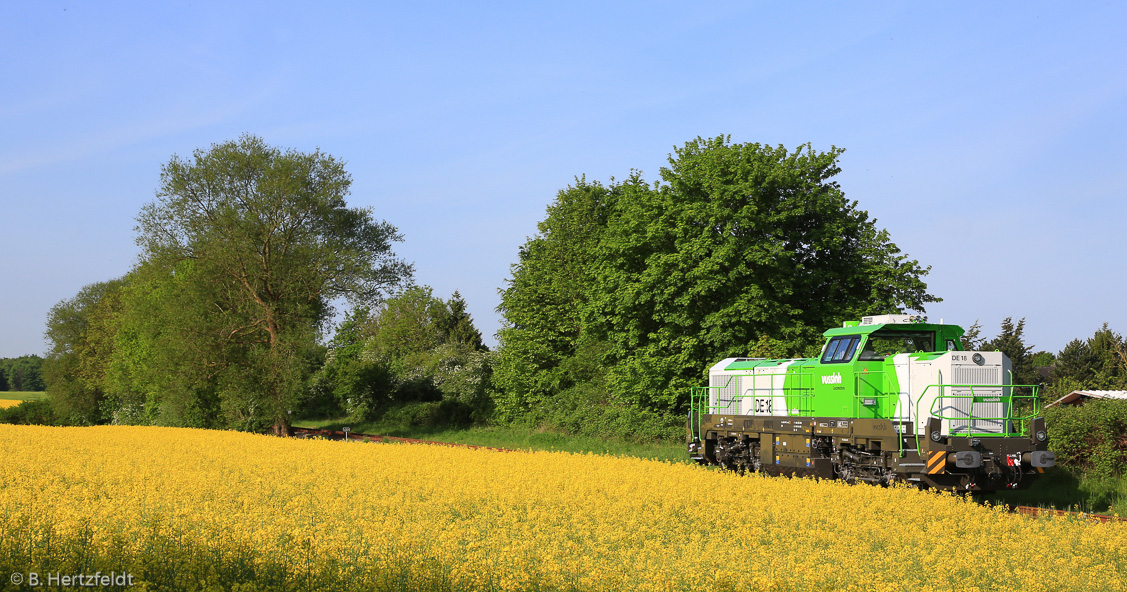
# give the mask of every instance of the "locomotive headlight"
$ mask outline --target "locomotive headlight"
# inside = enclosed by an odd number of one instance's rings
[[[975,364],[980,366],[984,364],[985,360],[983,356],[979,353],[975,353],[972,357],[972,360]]]
[[[931,439],[935,442],[940,442],[942,438],[942,436],[941,432],[937,430],[938,431],[932,431],[930,435]]]
[[[1044,430],[1038,430],[1035,435],[1035,436],[1038,441],[1043,442],[1047,440],[1047,432]]]

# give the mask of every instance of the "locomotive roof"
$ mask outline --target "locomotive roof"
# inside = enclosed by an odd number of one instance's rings
[[[947,336],[958,337],[963,335],[965,331],[962,327],[955,325],[920,322],[914,319],[909,321],[901,320],[899,315],[881,315],[885,317],[891,317],[890,322],[873,322],[866,324],[855,322],[848,322],[842,327],[830,329],[824,332],[825,338],[843,335],[866,335],[878,331],[890,330],[895,331],[933,331]],[[879,317],[869,317],[878,320],[887,320]]]

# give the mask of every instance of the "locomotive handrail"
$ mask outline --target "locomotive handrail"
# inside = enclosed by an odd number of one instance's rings
[[[937,384],[928,386],[924,392],[933,386],[939,387],[940,393],[932,402],[930,414],[940,419],[947,420],[961,420],[1023,421],[1034,418],[1039,412],[1039,399],[1036,393],[1037,385],[1006,385],[984,384]],[[1009,407],[1010,411],[1003,416],[995,417],[969,415],[956,417],[950,417],[939,414],[939,402],[948,399],[963,400],[970,399],[974,403],[1007,403],[1012,403]],[[978,394],[974,393],[974,388],[986,388],[995,389],[1001,387],[1034,388],[1033,395],[1012,395]],[[1013,414],[1013,400],[1031,400],[1034,404],[1032,410],[1028,415],[1019,415]],[[1009,432],[997,433],[991,432],[975,433],[971,435],[980,435],[1004,437],[1026,435],[1027,430],[1023,429],[1019,432]],[[943,389],[968,389],[970,394],[944,394]]]
[[[933,400],[929,414],[942,420],[972,421],[977,420],[1022,422],[1036,416],[1039,411],[1036,409],[1037,395],[1009,395],[975,394],[973,388],[998,388],[998,385],[946,384],[948,385],[928,385],[939,386],[941,394]],[[952,399],[957,400],[972,400],[972,403],[1010,403],[1009,412],[1002,416],[979,416],[973,415],[973,406],[966,416],[951,417],[939,414],[939,401]],[[1029,415],[1017,415],[1012,412],[1013,400],[1031,400],[1035,402],[1034,409]],[[968,435],[995,437],[1009,437],[1027,435],[1027,431],[1024,427],[1021,431],[987,432],[968,432]],[[960,388],[970,390],[970,395],[942,394],[943,388]],[[1037,385],[1013,385],[1024,387],[1034,387]]]
[[[770,392],[783,391],[782,396],[786,402],[785,416],[801,416],[804,409],[813,412],[803,404],[814,397],[813,374],[813,367],[799,366],[780,373],[762,373],[730,374],[724,385],[690,387],[690,398],[689,423],[693,438],[700,438],[703,411],[710,413],[726,410],[730,411],[733,404],[743,399],[757,397],[757,392],[764,391]],[[711,404],[709,391],[725,389],[731,385],[732,380],[743,376],[750,376],[753,380],[750,388],[729,398],[722,406],[718,398],[716,406]],[[775,378],[782,377],[784,381],[789,376],[797,376],[799,381],[798,385],[785,385],[778,387],[773,386]],[[768,387],[757,387],[757,381],[761,377],[770,379]],[[808,378],[809,385],[802,385],[804,377]],[[792,404],[797,400],[797,410],[792,409]],[[694,425],[693,416],[694,412],[696,421]],[[750,391],[751,395],[745,394]]]
[[[786,407],[786,416],[798,416],[802,415],[804,400],[813,398],[813,381],[812,366],[808,371],[804,365],[796,368],[787,368],[783,373],[754,373],[734,376],[751,376],[751,387],[743,392],[751,391],[753,395],[738,394],[733,399],[755,398],[758,391],[768,391],[770,399],[774,397],[773,392],[777,390],[782,391]],[[798,385],[787,386],[785,383],[787,376],[798,376]],[[756,387],[759,377],[768,378],[769,387]],[[776,389],[774,380],[780,376],[783,380],[784,384]],[[797,399],[798,412],[792,412],[791,401]],[[809,377],[811,383],[807,386],[802,386],[802,377]],[[800,391],[799,395],[787,391]]]
[[[932,400],[928,415],[947,422],[949,430],[951,421],[963,421],[967,422],[965,437],[1012,437],[1029,435],[1027,422],[1037,416],[1040,411],[1039,406],[1040,401],[1037,393],[1038,385],[990,384],[957,384],[941,383],[927,385],[921,393],[916,403],[917,418],[921,406],[925,399],[925,395],[931,388],[936,387],[940,393]],[[954,417],[943,414],[941,402],[949,400],[971,400],[970,409],[965,411],[966,415]],[[974,416],[974,403],[1009,403],[1003,407],[1005,412],[1002,417]],[[975,421],[1002,421],[1002,432],[972,432],[971,427]],[[1014,413],[1014,401],[1025,402],[1026,400],[1033,401],[1031,412],[1027,415],[1018,415]],[[974,388],[1001,389],[1002,394],[976,394]],[[1031,395],[1017,395],[1013,394],[1015,388],[1031,388]],[[966,389],[970,394],[946,394],[946,389]],[[1013,424],[1021,425],[1019,431],[1011,431]],[[919,445],[919,431],[916,430],[917,449]],[[1008,388],[1011,394],[1004,394]]]
[[[690,387],[690,400],[689,417],[688,419],[690,432],[693,439],[699,441],[701,428],[702,416],[698,401],[702,396],[706,398],[706,404],[708,390],[713,387],[697,387]],[[695,424],[693,419],[694,412],[696,416]]]
[[[903,424],[915,425],[910,402],[907,409],[908,413],[907,420],[900,416],[902,393],[893,391],[891,387],[887,372],[883,370],[867,370],[854,375],[854,386],[853,415],[860,418],[860,409],[864,404],[864,399],[872,398],[876,400],[876,406],[878,411],[873,414],[878,417],[883,416],[879,409],[884,409],[889,418],[894,424],[898,423],[897,451],[902,457],[904,452],[904,435]],[[863,394],[860,387],[863,381],[866,386],[872,388],[873,393]],[[879,385],[866,379],[879,375],[881,379]]]
[[[812,398],[814,394],[805,394],[814,391],[814,386],[792,385],[775,387],[772,379],[771,387],[756,387],[757,379],[761,377],[774,379],[780,377],[785,379],[788,375],[801,377],[808,376],[812,379],[813,375],[809,372],[796,372],[773,373],[769,374],[763,373],[734,374],[729,376],[728,380],[723,386],[689,387],[696,392],[706,392],[713,389],[719,390],[728,388],[734,378],[745,376],[752,378],[752,386],[741,393],[734,394],[727,400],[726,404],[721,405],[719,399],[716,405],[709,404],[705,406],[710,410],[730,409],[733,403],[743,399],[756,397],[758,392],[767,391],[765,392],[783,391],[782,397],[789,400],[794,399],[802,400]],[[801,416],[801,405],[798,412],[793,414],[789,404],[786,410],[788,416]],[[696,398],[705,396],[702,394],[693,396],[691,391],[691,397]],[[803,394],[797,394],[793,391],[799,391]],[[753,393],[747,396],[748,391]]]

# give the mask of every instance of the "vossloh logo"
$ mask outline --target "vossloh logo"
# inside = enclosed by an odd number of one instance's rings
[[[842,384],[842,378],[840,373],[834,373],[829,375],[824,375],[821,377],[822,383],[826,385],[833,384]]]

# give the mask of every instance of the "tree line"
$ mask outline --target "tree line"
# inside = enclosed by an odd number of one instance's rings
[[[1043,402],[1050,403],[1075,390],[1127,390],[1127,342],[1121,334],[1115,332],[1105,323],[1087,339],[1075,338],[1056,354],[1042,350],[1034,351],[1036,345],[1025,343],[1025,318],[1014,321],[1011,316],[1002,321],[998,335],[989,339],[981,335],[982,327],[977,321],[968,328],[962,339],[964,348],[977,351],[1002,351],[1012,362],[1013,384],[1038,386],[1042,389],[1040,395]]]
[[[138,263],[123,277],[93,284],[51,309],[47,325],[49,348],[42,370],[55,421],[78,424],[115,423],[197,426],[286,433],[297,417],[390,418],[414,424],[518,423],[551,426],[575,433],[649,438],[674,437],[683,427],[689,387],[701,384],[711,363],[730,356],[784,357],[812,355],[822,346],[821,331],[864,315],[916,311],[937,300],[923,281],[930,269],[907,257],[836,182],[841,152],[733,142],[727,136],[694,139],[675,149],[653,183],[637,172],[605,184],[580,177],[558,193],[533,236],[523,244],[501,295],[499,349],[489,352],[457,291],[446,299],[413,282],[413,266],[397,257],[391,247],[404,239],[393,225],[345,202],[352,182],[341,161],[319,151],[305,153],[272,147],[256,136],[247,135],[165,163],[155,199],[137,215]],[[986,340],[976,322],[964,338],[968,347],[1004,350],[1014,362],[1015,381],[1027,385],[1045,381],[1036,368],[1055,361],[1051,384],[1113,384],[1127,375],[1111,363],[1123,340],[1108,329],[1053,356],[1024,345],[1024,321],[1006,320],[998,337]]]
[[[377,305],[389,290],[410,280],[413,267],[394,256],[392,244],[403,239],[389,222],[376,220],[369,209],[349,208],[345,200],[352,182],[341,161],[321,152],[305,153],[271,147],[256,136],[247,135],[183,158],[175,156],[163,166],[156,198],[137,215],[137,243],[141,250],[139,261],[125,277],[88,286],[51,310],[47,325],[48,353],[44,366],[49,396],[60,415],[72,423],[145,423],[264,430],[286,435],[311,370],[319,365],[323,349],[318,342],[339,298],[356,305]]]
[[[42,377],[42,369],[43,359],[37,355],[27,355],[14,358],[0,358],[0,391],[43,391],[46,387]]]

